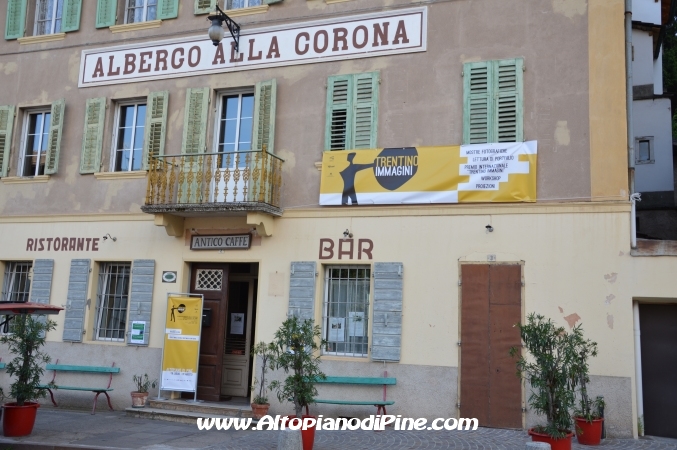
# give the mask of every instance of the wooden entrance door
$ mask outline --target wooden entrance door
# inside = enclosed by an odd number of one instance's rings
[[[677,376],[677,305],[661,304],[640,304],[641,357],[644,415],[645,434],[662,437],[677,438]]]
[[[194,264],[192,270],[191,293],[204,295],[203,317],[198,374],[197,399],[209,401],[219,401],[221,392],[222,363],[224,348],[224,337],[228,299],[228,265],[220,264]]]
[[[501,265],[466,264],[461,266],[461,318],[460,387],[461,418],[478,418],[479,426],[503,428],[522,428],[522,392],[520,379],[516,376],[515,361],[509,354],[510,347],[521,345],[519,330],[512,326],[521,320],[521,265]]]

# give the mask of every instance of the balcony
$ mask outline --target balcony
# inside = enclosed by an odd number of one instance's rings
[[[282,215],[280,204],[280,191],[283,159],[264,151],[245,151],[226,153],[207,153],[192,155],[168,155],[150,158],[145,205],[141,207],[142,211],[156,215],[156,224],[168,227],[168,222],[177,222],[170,217],[221,216],[243,216],[252,217],[269,216],[269,218]]]

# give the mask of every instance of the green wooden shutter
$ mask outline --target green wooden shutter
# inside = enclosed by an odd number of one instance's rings
[[[32,302],[44,304],[50,304],[51,288],[53,276],[54,260],[52,259],[36,259],[33,266],[33,275],[30,288],[30,301]]]
[[[162,20],[175,18],[178,16],[179,0],[158,0],[157,11],[157,18]]]
[[[194,5],[194,12],[197,16],[197,14],[207,14],[211,12],[215,11],[216,4],[216,0],[195,0]]]
[[[168,103],[168,91],[151,92],[147,98],[147,109],[145,127],[145,133],[143,155],[144,168],[147,170],[151,157],[156,157],[164,155],[165,137]]]
[[[62,339],[63,341],[78,342],[82,341],[83,330],[88,288],[91,259],[72,259],[71,263],[67,295]]]
[[[16,39],[24,36],[27,4],[27,0],[7,0],[7,9],[5,33],[5,39],[8,40]]]
[[[316,262],[312,261],[291,262],[290,285],[288,307],[288,317],[298,317],[303,320],[307,319],[314,320],[315,289],[316,277]]]
[[[351,144],[347,149],[367,149],[376,148],[378,112],[378,92],[379,72],[356,74],[353,81],[353,97],[352,132],[352,137]]]
[[[81,14],[82,0],[65,0],[63,6],[62,19],[61,32],[70,32],[79,30],[80,24]]]
[[[127,345],[147,346],[149,342],[151,314],[154,284],[155,264],[155,260],[134,260],[132,267],[131,288],[129,298],[129,312],[128,323],[132,324],[133,322],[138,321],[145,322],[145,332],[141,338],[137,340],[131,332],[132,328],[128,326],[128,332]]]
[[[325,150],[344,150],[348,148],[348,144],[352,141],[351,127],[349,125],[352,121],[352,102],[353,100],[352,87],[353,76],[349,75],[341,75],[328,77],[326,120],[325,141]]]
[[[523,59],[508,60],[494,61],[494,78],[493,82],[494,90],[495,112],[493,142],[523,142]]]
[[[45,174],[49,175],[57,173],[58,169],[59,156],[65,107],[65,99],[61,99],[51,104],[51,125],[48,136],[48,144],[46,156],[45,170]]]
[[[96,28],[102,28],[109,27],[115,25],[116,21],[117,9],[117,0],[98,0],[97,7],[96,24]]]
[[[182,154],[196,154],[205,152],[206,142],[207,120],[210,89],[206,87],[204,88],[188,88],[186,95],[186,103],[184,121],[184,126],[182,148]]]
[[[101,156],[103,141],[104,123],[106,103],[106,97],[94,98],[86,100],[85,122],[84,125],[80,170],[80,174],[86,174],[98,172],[100,168]]]
[[[12,131],[14,119],[14,106],[0,106],[0,177],[6,177],[8,173],[11,142],[12,138]]]
[[[374,276],[373,311],[371,352],[371,359],[375,361],[399,361],[401,352],[402,316],[403,294],[403,264],[398,262],[391,263],[374,263]]]
[[[276,102],[276,79],[257,83],[255,90],[255,108],[253,120],[253,125],[252,150],[261,150],[266,146],[268,153],[274,153],[275,118]]]
[[[492,66],[491,62],[473,62],[464,64],[464,123],[463,144],[471,144],[493,142],[492,129],[490,125],[492,122]]]

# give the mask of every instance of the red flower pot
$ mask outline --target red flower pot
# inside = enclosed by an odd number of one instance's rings
[[[593,419],[591,424],[585,420],[587,419],[576,417],[576,434],[578,442],[584,445],[600,445],[601,441],[603,418],[597,419]]]
[[[4,437],[17,437],[30,435],[33,429],[36,417],[37,409],[40,405],[35,402],[25,402],[23,406],[18,406],[16,402],[3,404],[2,424]]]
[[[302,440],[303,446],[303,450],[311,450],[313,449],[315,433],[316,429],[316,425],[306,430],[301,429]],[[287,420],[291,421],[292,419],[296,419],[296,415],[293,415],[283,418],[283,424],[288,427],[288,423]],[[308,415],[302,415],[303,419],[307,418],[311,418],[316,419],[314,416]]]
[[[551,450],[571,450],[572,446],[572,438],[574,434],[570,432],[564,438],[558,439],[554,439],[549,435],[536,432],[534,429],[529,429],[528,433],[532,438],[532,442],[545,442],[551,444]]]

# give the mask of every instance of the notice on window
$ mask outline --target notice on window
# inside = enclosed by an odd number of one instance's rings
[[[330,327],[328,340],[331,342],[345,342],[345,318],[335,318],[331,317],[329,320]]]
[[[230,334],[235,335],[244,335],[244,325],[245,313],[231,313],[231,321]]]
[[[348,331],[348,335],[352,337],[363,337],[364,335],[365,320],[364,319],[364,312],[349,312]]]
[[[146,332],[146,321],[133,321],[132,323],[131,338],[132,343],[143,343],[145,338]]]

